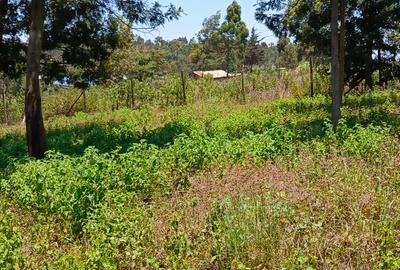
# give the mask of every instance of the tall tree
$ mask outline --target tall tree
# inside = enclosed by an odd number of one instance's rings
[[[41,55],[44,24],[44,0],[32,0],[31,5],[31,24],[30,28],[27,61],[26,85],[25,104],[25,115],[26,131],[28,150],[30,156],[40,159],[43,158],[47,147],[42,111],[40,89],[39,79],[40,69],[40,63]]]
[[[346,9],[347,1],[345,0],[341,0],[340,3],[340,24],[339,45],[339,77],[340,85],[339,83],[340,93],[340,103],[342,103],[343,95],[344,95],[345,77],[345,56],[346,48],[345,50],[346,42],[345,44],[346,28]]]
[[[339,6],[338,4],[338,0],[331,0],[331,81],[332,103],[332,118],[333,128],[335,132],[337,130],[338,124],[340,117],[340,104],[341,100],[340,79],[339,51],[338,34],[338,10]]]
[[[349,87],[349,91],[358,85],[364,80],[373,88],[372,73],[380,69],[382,72],[382,83],[396,77],[400,72],[398,61],[399,44],[389,37],[394,36],[400,19],[400,2],[396,0],[371,1],[367,0],[348,0],[344,3],[346,18],[344,28],[345,43],[352,45],[345,47],[346,60],[345,65],[345,83]],[[331,41],[329,25],[331,8],[330,0],[306,1],[271,0],[258,0],[256,14],[257,20],[264,23],[277,35],[289,35],[304,46],[314,47],[317,55],[330,56],[329,50]],[[376,52],[380,52],[381,57],[375,56]]]
[[[27,18],[25,10],[27,5],[24,0],[0,0],[0,71],[10,78],[19,78],[23,72],[22,66],[26,60],[25,54],[26,44],[21,39],[21,33],[24,33],[28,27],[27,22]]]
[[[259,38],[259,34],[257,33],[255,28],[253,27],[251,30],[251,32],[248,43],[247,50],[246,48],[245,64],[249,66],[250,67],[250,71],[253,71],[253,66],[259,64],[262,60],[264,56],[264,50],[259,43],[263,40]]]
[[[130,23],[143,24],[153,28],[170,20],[176,19],[182,11],[171,5],[167,10],[163,12],[163,7],[157,2],[150,6],[146,0],[137,0],[123,1],[117,0],[100,2],[95,0],[81,1],[68,1],[32,0],[30,7],[30,20],[29,41],[27,59],[25,110],[25,115],[28,149],[31,156],[42,159],[47,148],[42,113],[39,79],[43,40],[47,49],[58,48],[63,44],[64,49],[62,57],[70,63],[79,63],[83,59],[89,59],[88,65],[97,61],[106,59],[108,53],[102,46],[97,46],[98,36],[101,36],[100,41],[107,43],[107,37],[112,39],[112,35],[100,34],[109,31],[114,34],[111,22],[119,17],[115,14],[119,14]],[[102,32],[95,31],[91,33],[91,29],[103,29]],[[45,6],[47,11],[52,11],[45,15]],[[25,15],[22,11],[21,16]]]
[[[221,26],[221,31],[223,35],[225,43],[225,68],[227,72],[231,72],[237,70],[238,66],[243,63],[246,49],[247,39],[249,35],[249,31],[245,23],[241,19],[241,8],[239,4],[234,0],[231,5],[228,6],[227,10],[227,14],[224,21]]]
[[[217,13],[208,18],[205,19],[202,25],[202,29],[197,33],[197,37],[198,43],[193,46],[190,54],[190,59],[197,69],[205,70],[216,69],[222,69],[224,60],[224,42],[220,27],[221,14],[218,11]]]

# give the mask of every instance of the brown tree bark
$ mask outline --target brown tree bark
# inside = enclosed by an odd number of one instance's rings
[[[38,159],[44,158],[45,152],[47,149],[47,145],[44,125],[42,112],[40,88],[39,78],[40,70],[40,63],[44,24],[44,0],[32,0],[31,5],[31,23],[30,28],[27,61],[26,87],[25,94],[25,117],[27,142],[29,155]]]
[[[242,65],[241,68],[241,87],[242,103],[244,104],[246,101],[245,89],[244,74],[244,65]]]
[[[339,6],[338,4],[338,0],[331,0],[331,61],[331,81],[332,103],[332,117],[333,129],[336,133],[337,129],[339,120],[341,115],[340,106],[341,97],[340,86],[340,79],[339,56],[338,28],[338,10]]]
[[[85,87],[83,90],[83,110],[86,114],[88,111],[87,102],[86,89]]]
[[[7,77],[4,77],[4,83],[2,91],[2,99],[3,107],[4,119],[3,119],[5,124],[8,124],[8,117],[7,100],[7,96],[8,88],[9,84],[8,79]]]
[[[340,35],[339,46],[340,50],[339,54],[340,84],[340,103],[342,103],[343,98],[344,94],[345,78],[345,54],[346,44],[345,40],[346,32],[345,24],[346,20],[346,7],[347,3],[346,0],[341,0],[340,7]]]
[[[374,5],[374,1],[367,1],[365,11],[365,18],[366,24],[365,29],[365,33],[364,33],[367,38],[366,44],[365,49],[366,47],[366,63],[365,78],[366,84],[370,90],[372,90],[374,85],[372,76],[373,74],[373,52],[374,42],[373,38],[371,34],[371,31],[373,31],[373,26],[375,22],[375,17],[374,13],[376,12]]]
[[[383,82],[382,65],[382,56],[381,49],[379,46],[378,51],[378,64],[379,80],[379,85],[382,86],[383,86],[384,82]]]

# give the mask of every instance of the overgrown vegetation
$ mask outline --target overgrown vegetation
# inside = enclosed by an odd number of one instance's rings
[[[1,185],[2,206],[1,245],[1,267],[11,269],[15,267],[62,269],[134,269],[143,267],[153,269],[271,269],[315,269],[337,267],[396,269],[399,265],[399,208],[398,192],[399,173],[398,145],[400,95],[394,89],[345,98],[343,120],[337,133],[332,133],[329,118],[329,100],[323,96],[299,99],[290,98],[241,105],[208,101],[164,110],[143,109],[135,111],[125,110],[89,115],[81,113],[71,118],[55,117],[48,122],[50,152],[44,160],[27,160],[23,137],[18,128],[6,128],[0,140],[2,176]],[[207,189],[197,189],[205,182]],[[255,186],[246,189],[246,182]]]
[[[254,6],[256,20],[266,25],[278,38],[277,44],[266,44],[255,28],[249,31],[236,1],[228,6],[222,22],[220,11],[205,20],[195,39],[184,37],[168,41],[160,37],[144,41],[135,31],[150,31],[185,14],[181,8],[149,0],[105,1],[0,0],[0,113],[1,117],[0,136],[0,269],[241,269],[400,269],[400,165],[399,20],[399,1],[312,1],[258,0]]]

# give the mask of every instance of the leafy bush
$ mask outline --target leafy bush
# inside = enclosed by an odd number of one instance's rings
[[[376,218],[391,219],[379,215],[381,208],[386,206],[382,197],[375,202],[373,196],[363,199],[364,193],[349,200],[348,192],[364,187],[364,179],[375,181],[378,166],[386,166],[383,176],[396,173],[396,138],[400,125],[397,102],[399,93],[372,93],[369,97],[349,96],[346,100],[338,133],[333,133],[329,119],[329,100],[323,96],[298,100],[284,99],[268,104],[237,105],[230,103],[223,104],[211,102],[179,107],[166,111],[144,108],[135,111],[123,109],[109,113],[88,114],[78,113],[73,117],[55,117],[48,122],[50,151],[45,160],[37,161],[25,158],[26,148],[21,128],[10,128],[0,134],[0,167],[9,169],[0,171],[0,193],[32,216],[32,223],[23,232],[27,247],[39,245],[43,251],[49,248],[57,251],[50,252],[43,258],[33,252],[28,259],[47,261],[45,267],[52,269],[109,269],[142,268],[201,269],[206,268],[237,269],[286,267],[292,269],[319,268],[321,261],[315,250],[322,236],[320,221],[307,216],[305,222],[302,215],[325,210],[320,205],[330,198],[335,210],[326,208],[321,219],[345,220],[358,218],[372,229]],[[167,237],[161,247],[155,240],[160,220],[156,220],[159,200],[172,204],[197,176],[191,177],[201,171],[210,170],[214,173],[235,163],[258,164],[266,160],[289,171],[288,174],[298,176],[309,192],[322,187],[328,189],[325,194],[313,194],[319,198],[304,207],[298,218],[294,218],[294,206],[284,198],[271,193],[261,196],[228,199],[216,207],[209,216],[208,228],[193,236],[184,225]],[[13,221],[9,208],[0,202],[1,234],[0,251],[7,250],[1,259],[10,265],[22,265],[20,229],[11,229],[20,226]],[[387,238],[374,231],[368,231],[373,243],[381,243],[383,251],[378,253],[376,245],[368,248],[376,253],[375,265],[395,267],[398,263],[398,253],[395,245],[398,235],[394,234]],[[224,86],[213,81],[202,80],[195,83],[189,81],[189,88],[201,96],[211,95],[223,88],[234,96],[238,86],[227,82]],[[37,222],[58,224],[55,233],[54,245],[34,242],[29,230],[38,226]],[[363,193],[383,191],[398,195],[398,173],[396,178],[378,182],[385,188],[375,189],[364,188]],[[293,229],[301,231],[304,224],[318,227],[301,236],[304,241],[301,246]],[[291,242],[290,251],[283,247],[285,233]],[[172,97],[175,93],[171,82],[170,89],[160,89]],[[196,241],[201,241],[204,250],[197,250]],[[305,171],[299,170],[309,163],[313,165]],[[346,170],[341,170],[343,158],[346,162]],[[337,190],[329,190],[337,182]],[[190,97],[194,103],[195,96],[193,92]],[[353,159],[357,166],[350,167]],[[172,215],[173,208],[165,212]],[[313,232],[321,233],[314,238]],[[339,256],[335,253],[327,257]]]
[[[22,248],[22,241],[19,234],[19,231],[16,226],[16,221],[14,216],[9,210],[5,208],[4,202],[0,200],[0,268],[5,270],[18,269],[22,269],[25,265],[25,261],[22,255],[21,246]]]
[[[159,165],[157,148],[141,144],[133,146],[128,153],[120,155],[116,152],[108,154],[102,154],[93,148],[88,148],[82,157],[75,158],[56,153],[49,153],[46,160],[40,161],[33,161],[18,166],[16,172],[2,182],[2,191],[10,195],[17,201],[29,209],[34,209],[47,214],[57,214],[73,224],[71,228],[74,233],[79,233],[89,214],[101,204],[110,192],[127,191],[136,193],[147,199],[151,197],[156,188],[161,185],[157,169]]]
[[[350,153],[350,154],[358,156],[362,158],[378,157],[382,149],[383,144],[388,140],[389,136],[389,130],[385,127],[373,126],[363,127],[357,124],[351,131],[347,130],[341,131],[347,135],[343,142],[344,149]]]

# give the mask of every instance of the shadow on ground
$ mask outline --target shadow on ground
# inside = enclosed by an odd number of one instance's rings
[[[189,135],[191,131],[188,127],[178,122],[170,122],[162,127],[152,130],[136,131],[130,127],[123,124],[97,123],[91,123],[87,125],[74,126],[67,129],[58,129],[50,130],[47,134],[49,149],[54,150],[67,155],[76,156],[82,155],[85,149],[90,146],[94,146],[102,152],[109,152],[121,147],[121,152],[125,152],[132,144],[144,140],[148,143],[162,147],[172,144],[179,135],[185,134]],[[344,117],[345,125],[351,128],[357,124],[365,126],[372,124],[378,126],[388,126],[395,130],[400,129],[400,118],[398,114],[393,114],[382,108],[377,107],[364,114],[354,112],[350,115]],[[9,165],[25,159],[27,150],[24,137],[20,135],[14,135],[10,134],[0,139],[0,170],[5,168]],[[327,129],[326,119],[314,119],[301,122],[294,123],[287,123],[280,125],[298,135],[297,138],[302,141],[309,141],[318,137],[323,137]],[[289,108],[302,113],[314,109],[323,109],[325,112],[328,108],[324,105],[320,103],[317,107],[309,108],[308,106]],[[367,100],[375,105],[381,104],[381,101],[373,103],[374,100]]]
[[[121,147],[122,152],[126,151],[132,144],[140,142],[144,140],[151,144],[163,147],[173,143],[176,137],[182,134],[189,134],[189,130],[181,124],[172,122],[162,127],[148,131],[135,131],[127,127],[116,124],[91,124],[84,126],[77,126],[67,129],[57,129],[48,131],[47,136],[49,150],[53,150],[68,155],[77,156],[82,155],[85,149],[90,146],[94,146],[102,152],[109,152]],[[10,134],[0,139],[0,169],[5,169],[8,165],[26,158],[27,148],[24,136]]]

